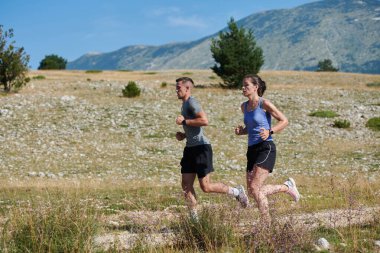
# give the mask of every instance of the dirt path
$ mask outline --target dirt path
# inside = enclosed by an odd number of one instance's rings
[[[97,236],[94,241],[97,248],[108,249],[115,246],[120,249],[128,249],[133,247],[136,242],[140,240],[153,246],[158,246],[168,244],[172,244],[177,236],[169,229],[162,224],[162,220],[178,220],[180,215],[167,210],[154,212],[148,211],[128,212],[118,215],[107,217],[106,222],[120,231],[105,234]],[[321,226],[334,228],[339,227],[346,227],[351,225],[364,224],[371,221],[380,216],[380,206],[375,207],[364,207],[353,209],[342,209],[328,210],[319,212],[299,214],[291,216],[281,217],[281,223],[291,222],[291,223],[308,229],[312,229]],[[248,233],[256,224],[250,220],[243,218],[239,224],[242,233]],[[135,231],[132,227],[121,224],[115,220],[124,220],[126,219],[145,226],[140,227],[140,233]]]

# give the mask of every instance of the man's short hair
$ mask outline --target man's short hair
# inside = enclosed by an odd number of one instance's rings
[[[191,82],[191,83],[194,87],[194,82],[191,78],[187,77],[181,77],[177,79],[176,78],[176,83],[181,82]]]

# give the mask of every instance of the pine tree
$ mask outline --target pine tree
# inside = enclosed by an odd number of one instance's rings
[[[66,69],[67,60],[62,57],[58,56],[59,55],[51,54],[53,55],[48,55],[41,61],[39,66],[38,69],[41,70],[49,70],[47,69],[54,70],[59,70]]]
[[[319,61],[318,63],[318,67],[317,71],[320,72],[336,72],[340,70],[332,65],[332,61],[330,59],[326,59],[322,61]]]
[[[227,88],[242,88],[242,80],[245,75],[250,74],[257,74],[264,63],[263,50],[257,46],[252,30],[247,31],[242,27],[239,28],[232,17],[228,23],[228,31],[219,33],[219,39],[212,39],[211,44],[211,49],[212,55],[216,63],[211,69],[220,77],[223,79],[224,84],[220,85]]]

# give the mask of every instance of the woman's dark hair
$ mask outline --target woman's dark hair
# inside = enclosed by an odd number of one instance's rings
[[[248,78],[251,79],[251,80],[253,84],[258,86],[258,90],[257,91],[259,96],[262,97],[266,89],[266,85],[265,81],[264,81],[257,75],[251,74],[244,76],[244,79]]]

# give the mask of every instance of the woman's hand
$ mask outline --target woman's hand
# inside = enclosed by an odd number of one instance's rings
[[[260,134],[259,134],[262,139],[262,140],[266,141],[265,140],[269,138],[270,134],[270,130],[269,129],[261,128],[260,129]]]

